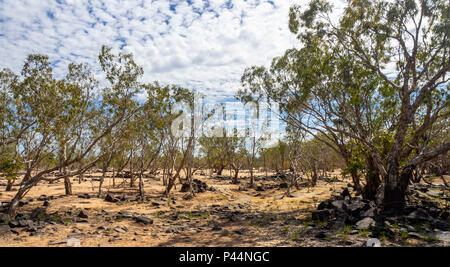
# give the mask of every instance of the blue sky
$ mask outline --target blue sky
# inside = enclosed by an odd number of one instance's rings
[[[244,68],[253,65],[268,65],[273,57],[280,55],[287,49],[298,45],[295,36],[290,33],[287,26],[289,8],[292,4],[304,2],[299,0],[247,0],[195,0],[181,1],[155,0],[151,1],[137,0],[115,0],[101,1],[63,0],[47,1],[25,0],[0,0],[0,68],[9,68],[18,73],[26,56],[31,53],[47,54],[54,65],[55,75],[61,77],[65,74],[68,62],[81,62],[89,64],[97,73],[99,81],[104,79],[98,68],[97,57],[102,44],[110,46],[116,51],[120,50],[133,53],[138,64],[143,65],[145,72],[144,81],[158,81],[163,84],[175,84],[195,89],[205,94],[211,100],[224,101],[231,100],[234,94],[239,88],[239,81]]]

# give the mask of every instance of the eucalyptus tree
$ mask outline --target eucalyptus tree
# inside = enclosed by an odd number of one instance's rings
[[[348,161],[353,155],[347,145],[351,139],[366,150],[366,166],[373,167],[368,172],[366,187],[370,185],[370,198],[374,197],[374,192],[379,191],[378,198],[386,210],[399,210],[403,207],[407,185],[416,166],[448,151],[450,146],[448,141],[432,150],[425,148],[418,155],[410,156],[423,142],[423,133],[429,130],[439,117],[447,116],[442,111],[448,105],[449,39],[449,5],[448,1],[420,1],[408,0],[386,1],[349,1],[340,19],[336,22],[331,14],[332,6],[324,0],[312,0],[304,11],[299,5],[291,7],[289,27],[302,43],[304,47],[287,51],[285,56],[274,60],[271,70],[255,67],[247,70],[243,77],[243,83],[247,85],[247,94],[241,93],[241,97],[248,97],[257,93],[280,103],[285,103],[282,109],[292,123],[313,135],[321,133],[329,138],[321,140],[338,148],[338,152]],[[394,67],[390,74],[386,69]]]
[[[186,168],[186,178],[188,182],[191,193],[193,196],[192,185],[192,171],[195,147],[196,145],[199,133],[202,116],[201,112],[199,112],[202,107],[198,101],[201,96],[193,91],[185,88],[175,86],[171,86],[172,104],[169,108],[172,115],[172,119],[170,124],[171,138],[168,151],[170,153],[171,163],[170,168],[175,168],[169,170],[168,180],[166,186],[165,193],[168,197],[172,188],[174,187],[176,180],[181,178],[180,175],[183,168]],[[180,159],[177,163],[176,156],[180,154]]]
[[[102,105],[98,108],[98,99],[94,98],[91,90],[97,86],[92,73],[85,67],[70,65],[67,79],[58,81],[53,76],[51,65],[47,57],[40,55],[30,55],[25,62],[20,78],[12,88],[13,94],[16,100],[15,110],[23,117],[30,121],[37,121],[24,134],[19,140],[20,151],[25,165],[25,173],[18,191],[12,200],[9,207],[9,216],[14,219],[17,209],[19,200],[34,186],[44,179],[52,181],[79,175],[95,165],[104,156],[97,153],[98,142],[111,133],[117,125],[124,121],[136,111],[136,107],[132,105],[132,99],[141,88],[138,79],[143,73],[142,68],[135,64],[131,54],[113,54],[109,48],[103,46],[99,59],[101,67],[112,87],[103,88],[102,95]],[[65,154],[63,159],[58,160],[55,166],[43,169],[36,169],[40,162],[45,158],[47,153],[55,153],[60,149],[64,146]],[[61,176],[53,178],[48,177],[52,172],[82,162],[86,157],[93,160],[86,163],[76,171],[67,172]],[[96,119],[96,111],[112,114],[110,120],[102,128],[94,127]],[[63,130],[68,132],[61,134],[63,124],[67,124],[69,128]]]
[[[166,141],[167,135],[169,129],[168,126],[173,118],[173,116],[170,111],[172,105],[170,91],[170,87],[161,87],[158,83],[144,85],[146,91],[146,99],[142,106],[141,110],[136,114],[135,119],[136,124],[134,128],[136,131],[135,135],[136,139],[137,164],[139,180],[139,189],[140,197],[144,198],[144,192],[143,175],[146,170],[157,164],[157,161],[161,154],[163,149],[163,145]]]
[[[245,138],[238,136],[237,129],[233,129],[230,133],[226,134],[223,138],[225,142],[226,151],[227,157],[228,155],[229,168],[234,171],[234,175],[232,178],[232,184],[238,184],[239,182],[238,178],[239,172],[243,167],[246,160],[246,155],[247,153],[245,145]]]

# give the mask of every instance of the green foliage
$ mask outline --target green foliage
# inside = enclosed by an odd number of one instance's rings
[[[18,173],[22,167],[22,164],[17,160],[7,156],[8,155],[0,155],[0,173],[2,177],[3,175],[6,179],[11,180],[17,179],[18,175]]]

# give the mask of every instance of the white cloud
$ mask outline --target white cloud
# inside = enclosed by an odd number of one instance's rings
[[[289,7],[293,4],[304,2],[300,0],[287,1],[283,0],[267,1],[263,0],[233,1],[206,0],[178,1],[157,0],[149,1],[82,1],[70,0],[48,1],[22,0],[5,0],[0,2],[0,68],[6,67],[19,72],[27,53],[46,53],[55,64],[55,72],[56,76],[65,74],[67,64],[72,61],[87,63],[98,70],[97,56],[103,43],[117,50],[121,49],[133,53],[137,62],[144,67],[146,81],[159,81],[164,84],[171,83],[196,89],[211,97],[222,99],[232,97],[239,87],[240,76],[245,68],[252,65],[268,65],[273,57],[282,54],[284,50],[297,45],[297,41],[287,28]]]

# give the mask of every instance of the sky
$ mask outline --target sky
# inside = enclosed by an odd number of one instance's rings
[[[287,49],[298,46],[298,42],[288,28],[288,12],[291,5],[306,2],[299,0],[226,0],[190,0],[186,1],[170,0],[110,0],[106,1],[58,0],[50,1],[22,0],[0,0],[0,68],[7,68],[19,73],[27,55],[31,53],[47,54],[54,67],[55,76],[60,78],[66,74],[68,62],[88,63],[96,72],[99,80],[104,79],[100,71],[97,57],[103,44],[112,47],[115,52],[120,51],[133,53],[136,62],[145,68],[144,82],[158,81],[162,84],[174,84],[197,90],[206,95],[208,99],[220,102],[232,100],[240,85],[240,78],[245,68],[254,65],[269,65],[273,57],[280,55]]]

